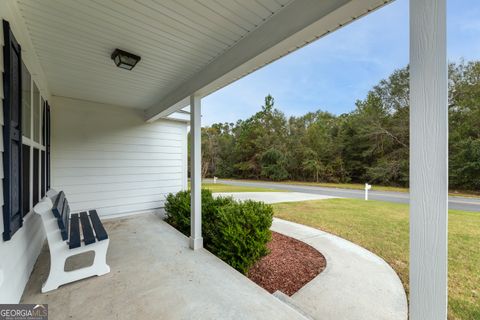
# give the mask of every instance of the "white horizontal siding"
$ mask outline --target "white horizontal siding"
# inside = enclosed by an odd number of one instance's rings
[[[98,158],[100,160],[121,160],[125,161],[134,160],[182,160],[182,153],[178,152],[176,147],[172,152],[121,152],[123,151],[116,152],[112,152],[84,151],[80,152],[75,150],[76,151],[66,151],[56,159],[60,160],[86,160],[94,158]]]
[[[107,183],[110,191],[110,192],[114,192],[119,194],[121,192],[132,192],[126,196],[134,195],[133,189],[136,193],[141,190],[149,190],[149,192],[156,189],[156,193],[168,191],[173,188],[177,188],[182,186],[180,179],[174,180],[151,180],[135,182]],[[66,185],[64,188],[65,192],[71,193],[82,194],[95,193],[102,194],[105,189],[105,184],[83,184],[81,185]]]
[[[144,123],[143,114],[136,110],[66,98],[54,97],[51,102],[52,108],[52,188],[65,191],[70,203],[72,211],[95,209],[103,216],[114,215],[137,211],[157,209],[163,206],[166,195],[183,189],[186,185],[186,150],[187,128],[185,123],[163,120],[152,123]]]
[[[149,145],[129,144],[131,145],[123,144],[103,144],[98,142],[93,145],[84,146],[82,149],[84,152],[107,151],[112,153],[117,152],[128,152],[145,154],[150,153],[174,153],[178,151],[178,147],[181,146],[181,143],[172,143],[171,142],[172,146],[153,146]],[[76,149],[71,146],[60,141],[59,144],[64,152],[68,152],[72,151],[76,152]]]
[[[63,146],[68,147],[71,142],[86,144],[87,151],[90,145],[127,145],[161,147],[179,147],[183,144],[180,139],[171,139],[168,137],[162,137],[158,133],[159,137],[154,139],[142,137],[141,136],[133,137],[118,133],[116,133],[112,137],[108,131],[99,130],[96,127],[96,133],[100,135],[96,137],[91,135],[85,136],[80,136],[75,132],[65,132],[64,141],[59,141],[59,146]],[[91,121],[91,119],[86,120],[78,119],[79,122]],[[114,121],[116,119],[108,119]],[[155,132],[150,134],[155,135]],[[68,141],[67,145],[64,144]],[[146,137],[149,134],[145,134]]]
[[[164,206],[164,200],[160,201],[147,202],[143,201],[139,203],[123,204],[118,206],[102,207],[103,217],[114,217],[119,214],[133,212],[137,212],[148,211],[152,208],[160,208]]]
[[[117,195],[110,193],[106,193],[96,196],[104,196],[104,199],[95,199],[95,196],[89,197],[83,197],[83,201],[75,201],[76,210],[73,207],[73,210],[77,211],[92,209],[102,210],[109,207],[116,206],[120,207],[130,205],[135,205],[153,202],[160,202],[164,201],[168,193],[157,193],[147,192],[147,195],[139,195],[136,191],[133,196],[127,196]],[[118,214],[129,212],[125,210],[120,208]],[[156,209],[160,207],[149,207],[149,209]]]
[[[63,159],[55,158],[51,160],[55,162],[55,168],[127,168],[144,167],[163,168],[161,167],[173,168],[181,166],[181,160],[167,160],[159,159],[147,160],[143,159],[139,160],[127,160],[115,159],[113,157],[107,160],[105,159],[82,159],[78,160],[70,159]]]
[[[55,175],[55,183],[60,186],[81,185],[85,185],[89,186],[94,185],[104,185],[119,183],[139,182],[154,181],[167,181],[165,182],[182,180],[183,173],[179,171],[175,173],[168,173],[130,174],[91,175],[89,176],[80,174],[78,169],[73,172],[70,170],[64,170],[57,169]]]

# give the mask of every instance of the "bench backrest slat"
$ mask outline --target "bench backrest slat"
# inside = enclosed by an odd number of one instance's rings
[[[53,213],[56,218],[60,218],[61,216],[60,208],[63,208],[63,204],[65,197],[65,195],[63,191],[62,191],[56,195],[53,205],[52,210]]]
[[[64,241],[68,239],[69,217],[70,212],[70,208],[67,200],[63,191],[61,191],[57,196],[53,205],[52,210],[53,214],[57,219],[58,225],[61,232],[62,238]]]
[[[64,206],[64,210],[62,216],[62,220],[64,224],[67,234],[68,236],[69,228],[69,227],[70,209],[67,198],[65,196]]]

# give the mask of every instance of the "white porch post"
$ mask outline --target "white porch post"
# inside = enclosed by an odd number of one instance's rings
[[[193,94],[190,98],[190,129],[191,149],[190,153],[191,167],[191,224],[190,247],[191,249],[195,250],[203,247],[202,229],[201,222],[202,217],[201,202],[201,98]]]
[[[434,320],[447,319],[447,251],[448,209],[448,110],[446,42],[446,0],[410,0],[410,320]]]

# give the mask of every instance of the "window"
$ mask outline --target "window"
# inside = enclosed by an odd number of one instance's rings
[[[41,102],[39,110],[38,118],[39,120],[37,124],[38,124],[39,143],[44,146],[45,146],[45,143],[43,135],[44,128],[43,127],[43,119],[45,111],[45,101],[42,96],[41,98]]]
[[[31,125],[30,121],[31,115],[31,75],[26,67],[22,62],[22,133],[24,137],[31,138]]]
[[[22,161],[23,178],[22,191],[22,196],[23,210],[22,215],[24,216],[28,214],[30,210],[30,179],[31,181],[30,174],[30,146],[24,144],[22,147],[23,148]]]
[[[41,99],[39,90],[37,86],[34,81],[33,86],[33,137],[33,141],[39,143],[40,141],[40,99]]]
[[[39,177],[40,170],[39,166],[40,164],[39,151],[36,147],[33,150],[33,179],[32,183],[33,195],[33,204],[37,204],[39,201],[39,192],[40,192],[39,188],[40,180],[40,175]]]
[[[45,111],[45,101],[41,94],[40,89],[32,78],[26,66],[22,63],[22,82],[23,86],[22,91],[22,129],[23,157],[22,161],[23,177],[22,195],[23,211],[23,216],[27,215],[32,209],[46,193],[46,153],[43,118]]]
[[[2,21],[4,41],[3,47],[3,78],[8,90],[4,90],[3,121],[4,121],[3,130],[4,147],[3,152],[4,180],[3,195],[4,202],[3,209],[3,240],[8,241],[23,225],[24,218],[45,194],[50,181],[49,173],[50,169],[50,110],[47,103],[41,95],[41,90],[33,80],[31,74],[21,58],[21,48],[14,36],[7,21]]]
[[[44,197],[46,194],[46,151],[42,151],[41,154],[41,197]]]

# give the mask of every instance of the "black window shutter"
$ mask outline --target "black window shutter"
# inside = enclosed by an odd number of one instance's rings
[[[10,240],[13,235],[23,225],[22,214],[22,158],[21,95],[21,49],[12,33],[8,22],[3,20],[4,42],[4,72],[3,76],[4,94],[3,106],[4,118],[3,136],[4,150],[3,156],[4,172],[3,188],[4,194],[4,202],[3,209],[4,227],[3,240]]]
[[[46,149],[45,151],[41,151],[41,160],[40,164],[41,168],[41,195],[42,199],[45,196],[46,192],[46,174],[47,170],[46,165]],[[42,106],[42,141],[44,146],[48,145],[47,144],[46,138],[47,134],[47,124],[46,126],[47,120],[47,113],[46,109],[47,103],[45,100],[45,102]]]
[[[45,136],[45,140],[44,138],[46,149],[46,191],[50,190],[51,180],[51,168],[50,164],[51,164],[50,158],[51,158],[50,152],[51,148],[51,125],[50,106],[47,100],[45,107],[45,131],[44,129]]]

